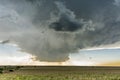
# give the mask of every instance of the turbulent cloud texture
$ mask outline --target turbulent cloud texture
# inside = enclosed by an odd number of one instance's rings
[[[17,44],[21,49],[21,51],[24,51],[33,55],[39,60],[42,61],[55,62],[59,61],[59,62],[68,60],[69,58],[69,54],[71,53],[75,53],[80,49],[110,44],[113,44],[120,41],[120,15],[119,8],[120,10],[119,1],[117,0],[89,0],[91,1],[85,0],[75,0],[77,1],[71,0],[4,0],[0,0],[0,41],[4,42],[7,41]]]

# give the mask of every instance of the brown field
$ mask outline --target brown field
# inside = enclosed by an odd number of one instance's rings
[[[78,66],[22,66],[17,70],[13,69],[16,67],[14,66],[10,69],[14,71],[5,71],[1,74],[0,75],[0,80],[120,80],[120,67],[97,67],[93,66],[89,67],[83,66],[82,67]]]

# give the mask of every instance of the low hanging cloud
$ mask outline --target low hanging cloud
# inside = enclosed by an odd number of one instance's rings
[[[65,61],[69,59],[69,54],[73,53],[77,53],[80,49],[91,47],[95,47],[103,45],[113,44],[120,41],[120,34],[119,30],[120,30],[119,10],[119,6],[115,5],[115,1],[113,0],[108,0],[110,1],[104,0],[92,0],[92,2],[87,0],[82,1],[82,0],[78,1],[68,0],[51,0],[53,1],[47,0],[4,0],[0,0],[0,41],[5,42],[5,41],[9,41],[10,43],[14,43],[18,45],[21,49],[21,51],[24,51],[37,57],[35,58],[41,61],[56,62],[60,62]],[[74,4],[77,3],[79,4]],[[101,5],[98,4],[100,3]],[[82,5],[77,5],[80,4]]]

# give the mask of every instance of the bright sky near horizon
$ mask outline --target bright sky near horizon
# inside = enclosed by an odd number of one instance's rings
[[[120,49],[100,49],[96,50],[98,49],[94,50],[82,50],[78,53],[70,54],[69,58],[70,56],[70,59],[68,61],[64,62],[43,62],[36,60],[37,61],[33,60],[32,59],[32,55],[31,55],[27,53],[18,51],[21,50],[17,47],[9,44],[0,44],[0,65],[64,65],[62,66],[66,65],[81,66],[107,66],[105,65],[112,66],[120,66],[120,57],[119,59],[120,55]]]

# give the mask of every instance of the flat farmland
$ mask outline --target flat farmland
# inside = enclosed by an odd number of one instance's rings
[[[4,72],[1,74],[0,75],[0,80],[120,80],[120,67],[98,67],[92,66],[88,67],[84,66],[21,66],[18,70],[14,70],[9,72]]]

